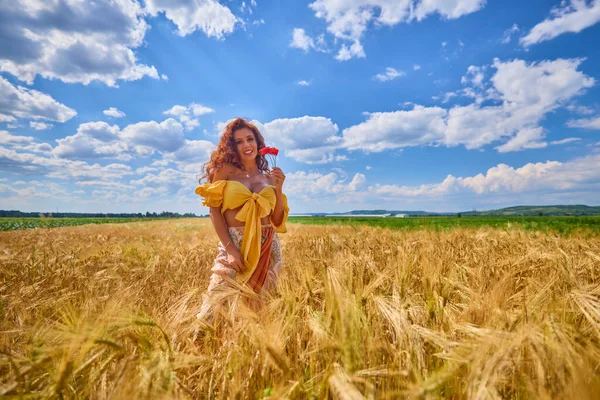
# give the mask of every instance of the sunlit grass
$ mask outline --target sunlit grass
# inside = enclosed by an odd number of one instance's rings
[[[207,218],[8,232],[0,232],[0,395],[18,397],[116,399],[155,398],[343,398],[446,398],[591,399],[600,397],[600,237],[575,233],[565,236],[518,229],[458,228],[447,230],[391,230],[365,226],[330,226],[290,225],[288,234],[281,235],[285,265],[277,291],[258,314],[249,311],[240,300],[212,324],[204,327],[195,319],[216,251],[217,238]]]
[[[422,229],[432,229],[439,230],[461,228],[491,227],[505,229],[520,228],[520,229],[553,233],[570,234],[574,232],[596,235],[600,232],[600,216],[475,216],[428,216],[418,217],[414,216],[402,218],[390,217],[343,217],[327,216],[325,217],[291,217],[290,222],[314,225],[328,225],[332,224],[359,225],[407,230]]]

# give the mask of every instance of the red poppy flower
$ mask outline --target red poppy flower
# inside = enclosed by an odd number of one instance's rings
[[[259,150],[259,154],[263,156],[270,155],[272,156],[271,159],[273,166],[276,166],[276,156],[278,155],[279,151],[278,149],[274,147],[269,147],[267,146]]]

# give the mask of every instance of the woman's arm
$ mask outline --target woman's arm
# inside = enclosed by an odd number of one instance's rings
[[[283,221],[284,213],[283,200],[282,191],[281,189],[277,189],[275,190],[276,196],[276,202],[272,215],[271,219],[273,224],[277,226],[281,225]]]
[[[221,212],[221,207],[210,207],[210,218],[213,226],[221,242],[228,252],[236,247],[231,241],[229,234],[228,227],[224,218]]]
[[[285,176],[280,168],[275,167],[271,169],[270,175],[275,187],[276,203],[272,213],[271,220],[275,226],[279,226],[283,222],[284,216],[283,189],[282,189],[283,183],[285,179]]]
[[[232,241],[229,233],[228,228],[220,207],[210,207],[210,218],[216,233],[225,249],[228,255],[228,261],[229,265],[239,272],[243,272],[245,269],[245,265],[242,259],[241,254]],[[217,170],[213,178],[213,182],[215,181],[227,179],[227,173],[221,170]]]

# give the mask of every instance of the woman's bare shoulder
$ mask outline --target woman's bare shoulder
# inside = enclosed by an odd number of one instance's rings
[[[235,175],[236,169],[233,165],[229,164],[226,164],[220,167],[221,168],[216,169],[213,178],[213,183],[214,181],[223,180],[229,180]]]

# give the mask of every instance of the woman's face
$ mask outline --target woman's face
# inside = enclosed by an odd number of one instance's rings
[[[258,145],[254,135],[253,131],[248,128],[241,128],[234,132],[234,136],[236,147],[237,152],[239,156],[242,161],[247,160],[252,160],[256,158],[257,154],[257,147]]]

